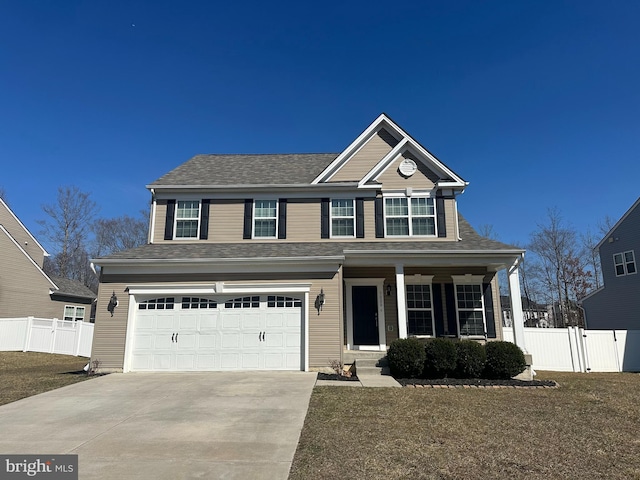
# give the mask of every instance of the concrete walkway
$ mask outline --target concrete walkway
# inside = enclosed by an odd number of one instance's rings
[[[287,479],[316,378],[316,373],[294,372],[212,372],[208,373],[114,374],[90,380],[22,400],[0,407],[0,453],[41,454],[71,453],[79,455],[79,479],[166,479],[196,478],[217,479]]]

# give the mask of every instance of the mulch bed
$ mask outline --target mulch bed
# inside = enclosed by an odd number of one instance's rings
[[[323,373],[319,372],[321,373],[318,373],[317,380],[324,380],[347,381],[359,381],[358,377],[354,375],[350,377],[342,376],[337,374],[333,374]]]
[[[534,387],[543,388],[554,388],[559,385],[553,380],[538,380],[526,381],[513,379],[507,380],[473,379],[457,379],[453,378],[435,379],[420,379],[414,378],[408,379],[404,378],[396,379],[403,387],[416,387],[453,388],[457,387],[464,388],[498,388],[505,387],[528,388]]]

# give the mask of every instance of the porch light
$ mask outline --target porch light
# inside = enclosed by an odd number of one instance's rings
[[[386,294],[387,296],[391,296],[391,293],[392,289],[391,284],[387,284],[386,289]]]
[[[315,307],[318,312],[318,316],[319,315],[323,305],[325,302],[325,295],[322,288],[321,287],[321,291],[317,296],[315,302]]]
[[[118,300],[114,291],[110,299],[107,309],[110,313],[112,318],[113,316],[115,308],[118,306]]]

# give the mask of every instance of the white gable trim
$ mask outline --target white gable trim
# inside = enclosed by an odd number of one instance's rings
[[[327,182],[368,142],[373,135],[383,128],[396,138],[400,137],[399,143],[362,178],[358,184],[359,189],[368,182],[382,174],[403,150],[407,149],[413,152],[429,168],[433,167],[453,179],[453,182],[446,182],[446,186],[463,189],[469,184],[461,178],[424,148],[393,121],[383,113],[361,134],[324,170],[313,180],[312,184]],[[422,160],[426,159],[431,165]]]
[[[26,227],[14,213],[0,197],[0,204],[5,207],[5,208],[27,234],[43,252],[44,256],[50,256],[42,246],[30,232]]]
[[[57,286],[52,280],[41,268],[32,258],[13,237],[6,229],[3,225],[0,224],[0,231],[4,233],[17,248],[29,261],[37,270],[50,284],[55,290],[60,290]],[[54,291],[50,293],[55,293]]]

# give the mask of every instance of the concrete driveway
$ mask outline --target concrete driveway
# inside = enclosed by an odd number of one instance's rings
[[[192,478],[215,479],[287,479],[316,378],[316,373],[294,372],[215,372],[211,373],[194,373],[114,374],[90,380],[22,400],[0,407],[0,453],[41,454],[66,453],[79,454],[79,479],[171,479]]]

